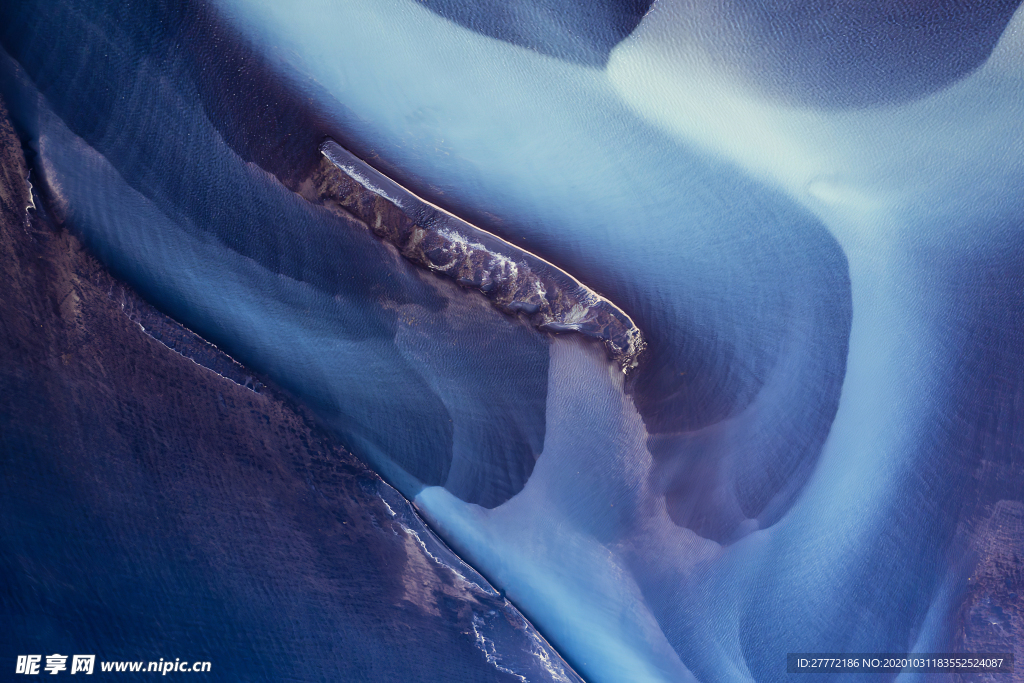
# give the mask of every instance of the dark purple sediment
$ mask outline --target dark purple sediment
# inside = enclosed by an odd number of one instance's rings
[[[1000,500],[987,508],[988,515],[973,521],[968,544],[978,560],[968,580],[968,588],[960,605],[956,621],[955,647],[958,652],[973,653],[1014,653],[1016,661],[1013,674],[970,673],[956,675],[959,681],[1019,683],[1024,680],[1024,654],[1019,647],[1024,635],[1024,503],[1018,500]]]
[[[303,196],[336,212],[359,219],[376,235],[396,248],[405,258],[422,267],[455,280],[462,285],[479,291],[496,307],[509,314],[521,316],[540,330],[555,333],[578,333],[603,342],[609,354],[626,371],[636,366],[638,357],[645,345],[640,330],[622,310],[557,267],[427,202],[385,176],[330,139],[321,146],[323,160],[299,190]]]

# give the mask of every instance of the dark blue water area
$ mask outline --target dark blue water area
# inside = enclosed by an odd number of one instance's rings
[[[547,351],[543,336],[425,276],[390,252],[363,227],[311,206],[263,171],[238,159],[211,124],[190,79],[193,60],[175,53],[180,47],[139,30],[105,53],[105,32],[123,30],[99,8],[91,18],[60,5],[45,11],[26,11],[4,36],[27,69],[7,75],[12,100],[26,105],[15,116],[51,163],[48,178],[64,195],[68,222],[102,258],[153,302],[244,361],[260,368],[312,404],[352,446],[412,496],[420,486],[446,484],[468,500],[490,506],[504,501],[524,485],[543,441]],[[52,46],[74,40],[82,47],[54,62]],[[471,461],[464,452],[470,445],[478,450]],[[35,84],[47,99],[36,100]],[[288,299],[285,310],[274,301]]]
[[[509,3],[498,0],[469,3],[456,0],[417,0],[421,4],[442,16],[479,33],[536,50],[540,53],[587,65],[604,66],[611,50],[635,28],[652,4],[651,0],[600,0],[593,2],[561,2],[550,0],[515,0]]]

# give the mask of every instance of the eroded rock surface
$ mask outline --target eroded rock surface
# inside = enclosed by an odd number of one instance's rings
[[[429,203],[383,175],[333,141],[328,139],[322,146],[323,160],[300,190],[303,196],[336,212],[354,216],[413,263],[454,280],[466,287],[478,290],[498,308],[511,315],[519,315],[541,330],[554,333],[574,332],[602,341],[611,357],[626,371],[635,366],[645,345],[640,331],[627,314],[559,268]]]

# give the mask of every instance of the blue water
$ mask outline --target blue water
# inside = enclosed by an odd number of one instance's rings
[[[526,0],[478,2],[468,3],[457,0],[417,0],[424,6],[440,15],[481,34],[493,37],[555,57],[582,64],[603,67],[611,50],[634,29],[653,3],[649,0],[599,0],[587,3],[563,3],[552,0]]]
[[[980,69],[925,63],[870,108],[841,109],[842,75],[796,106],[777,89],[759,87],[742,37],[722,55],[678,36],[701,29],[684,2],[658,3],[598,69],[481,35],[407,0],[280,3],[226,0],[219,7],[279,90],[257,97],[263,108],[211,107],[211,88],[230,103],[247,84],[196,77],[196,66],[225,47],[188,23],[155,31],[161,17],[75,16],[59,3],[24,15],[3,34],[3,46],[21,66],[4,84],[70,223],[113,268],[168,311],[303,398],[359,454],[419,505],[453,546],[518,603],[587,680],[780,680],[786,651],[941,651],[957,633],[956,602],[966,586],[965,542],[959,528],[985,497],[984,461],[1006,460],[1019,469],[1017,404],[1020,382],[1021,183],[1024,179],[1019,15]],[[628,312],[650,344],[639,368],[625,377],[589,344],[541,335],[491,309],[484,300],[407,265],[365,231],[306,204],[281,183],[311,159],[270,122],[304,106],[317,113],[308,128],[330,135],[424,197],[562,267]],[[65,26],[82,52],[55,56],[53,26]],[[281,163],[253,156],[260,146],[281,150]],[[799,61],[803,47],[786,43],[786,60]]]

